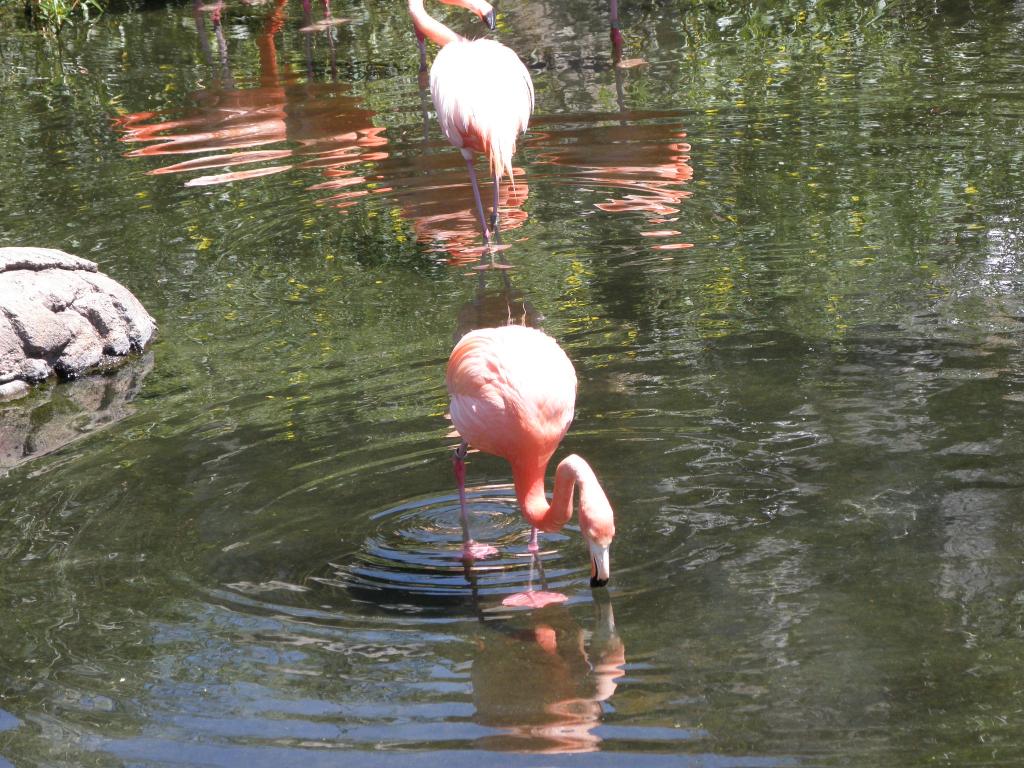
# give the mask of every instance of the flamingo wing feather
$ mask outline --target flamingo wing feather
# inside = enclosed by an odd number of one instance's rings
[[[573,417],[576,387],[575,373],[569,360],[554,340],[537,330],[514,326],[478,330],[466,335],[451,353],[447,374],[453,423],[465,440],[476,447],[512,461],[530,459],[546,462],[568,430]]]

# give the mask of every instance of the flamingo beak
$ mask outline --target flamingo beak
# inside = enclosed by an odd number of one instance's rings
[[[610,546],[602,546],[596,543],[587,541],[591,559],[591,573],[590,584],[591,588],[600,588],[606,586],[610,578]]]
[[[492,31],[496,29],[496,10],[492,7],[489,12],[485,13],[482,17],[488,27],[488,29]]]

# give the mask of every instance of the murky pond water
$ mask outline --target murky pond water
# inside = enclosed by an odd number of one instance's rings
[[[1024,515],[1024,355],[1021,348],[1024,169],[1024,5],[1000,2],[907,5],[876,15],[877,4],[749,16],[683,2],[623,2],[624,66],[614,67],[603,1],[503,3],[497,37],[520,52],[534,76],[538,107],[502,197],[505,250],[481,263],[464,164],[441,137],[419,83],[415,43],[402,2],[335,0],[329,12],[290,0],[271,5],[169,6],[107,16],[55,46],[9,22],[0,41],[1,243],[59,247],[93,260],[136,293],[161,325],[152,353],[114,376],[47,388],[0,409],[0,765],[402,766],[417,765],[1017,765],[1024,757]],[[568,349],[581,379],[577,417],[559,455],[577,451],[593,463],[618,511],[611,589],[592,593],[578,532],[544,536],[541,556],[531,559],[504,462],[473,454],[468,467],[476,537],[501,546],[499,558],[463,567],[443,365],[459,333],[512,320],[542,326]],[[530,612],[501,607],[509,593],[544,585],[567,593],[569,602]],[[478,32],[455,8],[441,11],[453,25]]]

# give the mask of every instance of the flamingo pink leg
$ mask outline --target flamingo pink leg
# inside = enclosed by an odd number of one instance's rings
[[[500,179],[497,173],[493,173],[493,180],[494,189],[493,196],[493,205],[491,219],[491,231],[496,242],[500,243],[500,215],[499,211],[500,205]]]
[[[490,243],[490,233],[488,229],[477,178],[472,155],[471,153],[466,159],[467,166],[473,190],[479,218],[482,230],[485,245]]]
[[[454,472],[458,488],[460,503],[460,515],[463,539],[463,559],[469,561],[487,558],[497,554],[498,550],[493,546],[474,541],[470,536],[467,506],[465,492],[465,458],[467,454],[467,444],[463,441],[455,452],[453,459]]]
[[[416,34],[420,57],[420,72],[424,73],[428,71],[427,64],[426,39],[417,28]]]
[[[539,550],[538,533],[538,529],[535,527],[533,527],[530,539],[528,546],[528,551],[532,553],[537,553]]]

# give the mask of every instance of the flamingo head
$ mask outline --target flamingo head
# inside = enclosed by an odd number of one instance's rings
[[[590,587],[597,588],[606,586],[610,578],[610,547],[615,534],[614,515],[612,508],[600,484],[583,484],[580,489],[580,529],[586,544],[590,561]]]
[[[591,588],[598,588],[606,586],[610,578],[610,545],[602,545],[588,538],[586,541],[591,560],[591,571],[590,584]]]
[[[474,13],[487,24],[490,30],[494,30],[496,26],[496,14],[492,5],[485,0],[440,0],[447,4],[459,6]]]

